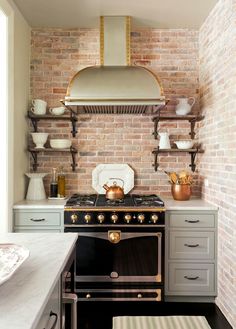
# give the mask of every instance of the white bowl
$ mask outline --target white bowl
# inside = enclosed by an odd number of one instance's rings
[[[36,133],[31,133],[34,144],[36,144],[36,147],[34,148],[44,148],[44,144],[46,143],[48,137],[48,133],[42,133],[34,132]]]
[[[177,146],[178,149],[191,149],[193,147],[194,143],[194,141],[192,140],[179,140],[181,141],[176,141],[174,142]]]
[[[71,144],[72,144],[71,140],[67,139],[50,139],[50,144],[51,148],[58,149],[70,148]]]

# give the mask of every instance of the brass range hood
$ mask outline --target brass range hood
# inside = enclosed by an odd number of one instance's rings
[[[101,16],[100,21],[100,66],[94,66],[83,69],[76,74],[69,83],[65,100],[65,105],[69,106],[77,110],[78,113],[109,114],[129,114],[156,113],[160,107],[165,106],[165,100],[162,87],[157,77],[149,70],[143,67],[130,65],[130,17],[126,16]]]

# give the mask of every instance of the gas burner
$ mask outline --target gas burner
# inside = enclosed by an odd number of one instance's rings
[[[88,195],[73,194],[69,200],[67,201],[66,205],[74,206],[94,206],[96,201],[97,196],[96,194]]]
[[[125,199],[119,199],[113,200],[107,199],[106,202],[107,205],[112,206],[110,205],[114,206],[112,205],[116,206],[123,205],[125,203],[124,200]]]
[[[156,195],[133,195],[134,204],[138,206],[164,206],[164,202]]]

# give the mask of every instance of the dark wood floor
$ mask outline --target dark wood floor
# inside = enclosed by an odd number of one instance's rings
[[[205,316],[212,329],[233,329],[231,327],[222,313],[216,305],[212,303],[173,303],[131,302],[78,302],[78,329],[112,329],[112,316],[133,315],[150,315],[154,316],[169,315],[200,315]]]

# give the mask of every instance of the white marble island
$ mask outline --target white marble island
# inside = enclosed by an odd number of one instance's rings
[[[77,238],[77,233],[10,233],[8,234],[0,234],[0,243],[14,243],[25,246],[30,252],[30,256],[13,275],[11,278],[0,286],[0,329],[35,329],[43,312],[44,308],[47,303],[56,284],[60,278],[61,273],[67,262],[74,248]]]

